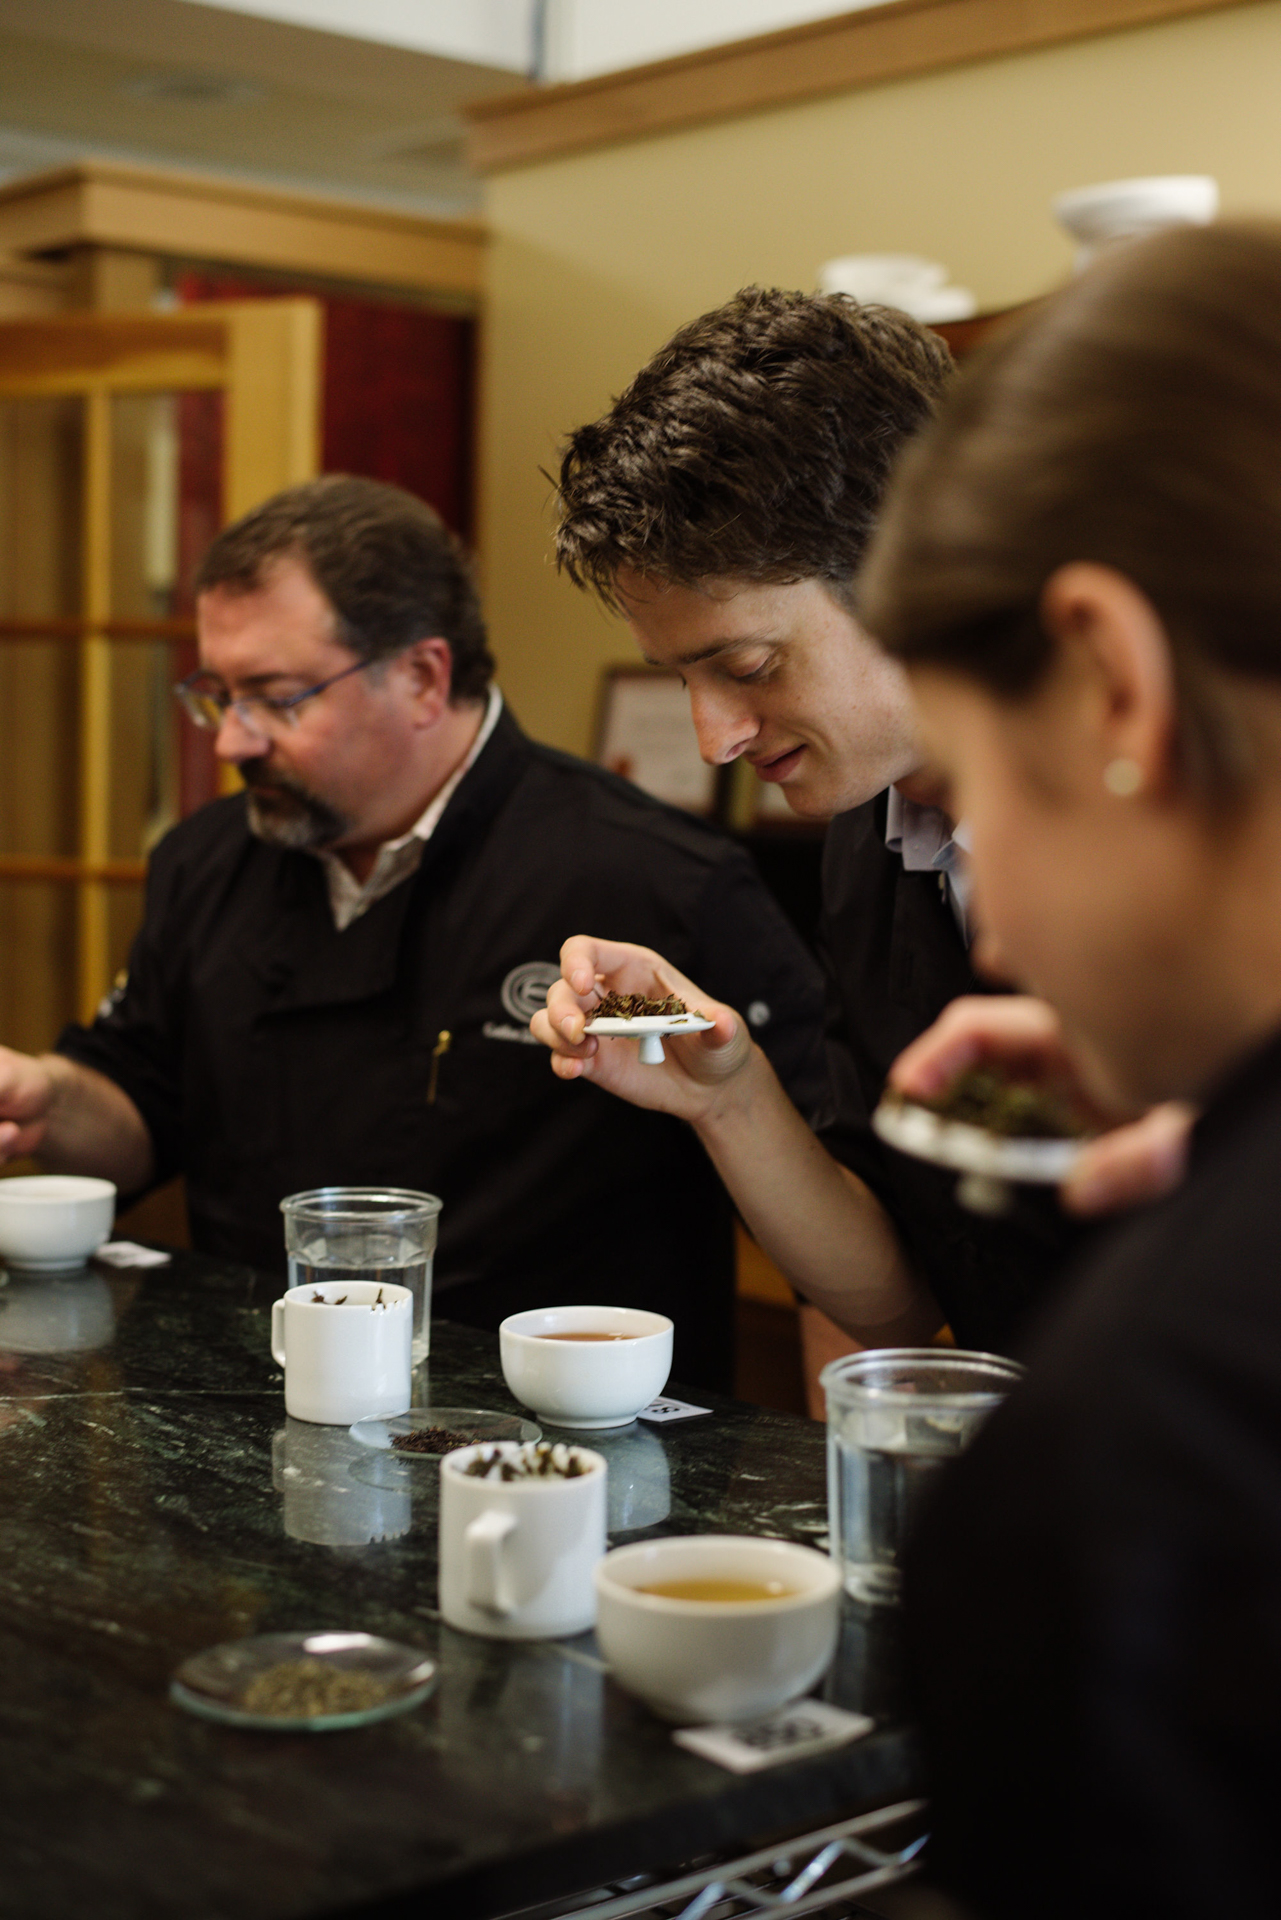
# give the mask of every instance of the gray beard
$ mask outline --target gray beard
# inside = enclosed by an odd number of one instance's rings
[[[271,781],[256,781],[242,768],[248,792],[248,822],[252,832],[266,843],[294,850],[314,850],[331,846],[346,835],[353,823],[347,817],[297,784],[279,777]]]

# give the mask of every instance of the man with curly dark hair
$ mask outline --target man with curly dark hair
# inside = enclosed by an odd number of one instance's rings
[[[558,561],[571,578],[623,615],[646,660],[682,673],[703,758],[720,766],[742,757],[804,817],[830,817],[823,872],[830,1098],[815,1138],[783,1093],[743,1023],[657,955],[612,939],[576,938],[562,950],[562,975],[534,1029],[555,1051],[555,1068],[692,1122],[749,1226],[802,1293],[861,1339],[883,1346],[928,1340],[946,1319],[964,1345],[1005,1349],[1058,1263],[1070,1230],[1050,1208],[1025,1203],[1006,1221],[981,1221],[957,1208],[952,1176],[883,1149],[869,1123],[892,1060],[957,996],[979,988],[970,963],[964,862],[923,763],[905,674],[858,626],[852,587],[901,445],[931,418],[952,364],[942,339],[900,312],[832,297],[751,288],[676,332],[602,417],[568,437],[560,469]],[[629,1051],[584,1036],[584,1021],[603,989],[680,993],[716,1016],[714,1030],[670,1048],[667,1068],[636,1070]]]

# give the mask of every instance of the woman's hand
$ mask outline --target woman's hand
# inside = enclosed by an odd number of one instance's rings
[[[575,935],[561,949],[562,979],[551,986],[545,1009],[534,1016],[530,1030],[552,1050],[552,1069],[563,1079],[585,1078],[639,1106],[667,1112],[695,1123],[706,1118],[752,1060],[754,1052],[744,1021],[731,1009],[715,1001],[650,949]],[[599,1038],[585,1032],[585,1025],[608,991],[659,998],[674,994],[713,1023],[712,1029],[677,1038],[663,1037],[664,1065],[641,1065],[637,1043],[627,1039]]]
[[[938,1096],[962,1071],[987,1063],[1023,1080],[1049,1082],[1068,1091],[1102,1130],[1087,1143],[1059,1194],[1068,1210],[1084,1215],[1103,1214],[1154,1200],[1175,1188],[1183,1178],[1194,1109],[1181,1102],[1163,1103],[1136,1120],[1105,1111],[1087,1092],[1056,1012],[1045,1003],[1027,996],[977,997],[958,998],[893,1064],[889,1081],[904,1097],[929,1100]]]

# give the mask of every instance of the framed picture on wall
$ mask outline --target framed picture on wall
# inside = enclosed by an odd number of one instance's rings
[[[715,810],[718,771],[701,760],[691,720],[688,697],[678,672],[635,665],[618,665],[604,669],[598,717],[595,758],[599,764],[625,777],[654,797],[699,815],[710,816]]]

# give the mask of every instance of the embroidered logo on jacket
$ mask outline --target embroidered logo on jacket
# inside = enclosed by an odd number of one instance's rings
[[[561,977],[559,965],[543,962],[528,962],[511,970],[502,983],[501,996],[503,1008],[512,1020],[526,1025],[533,1015],[545,1006],[548,991],[551,985]]]

